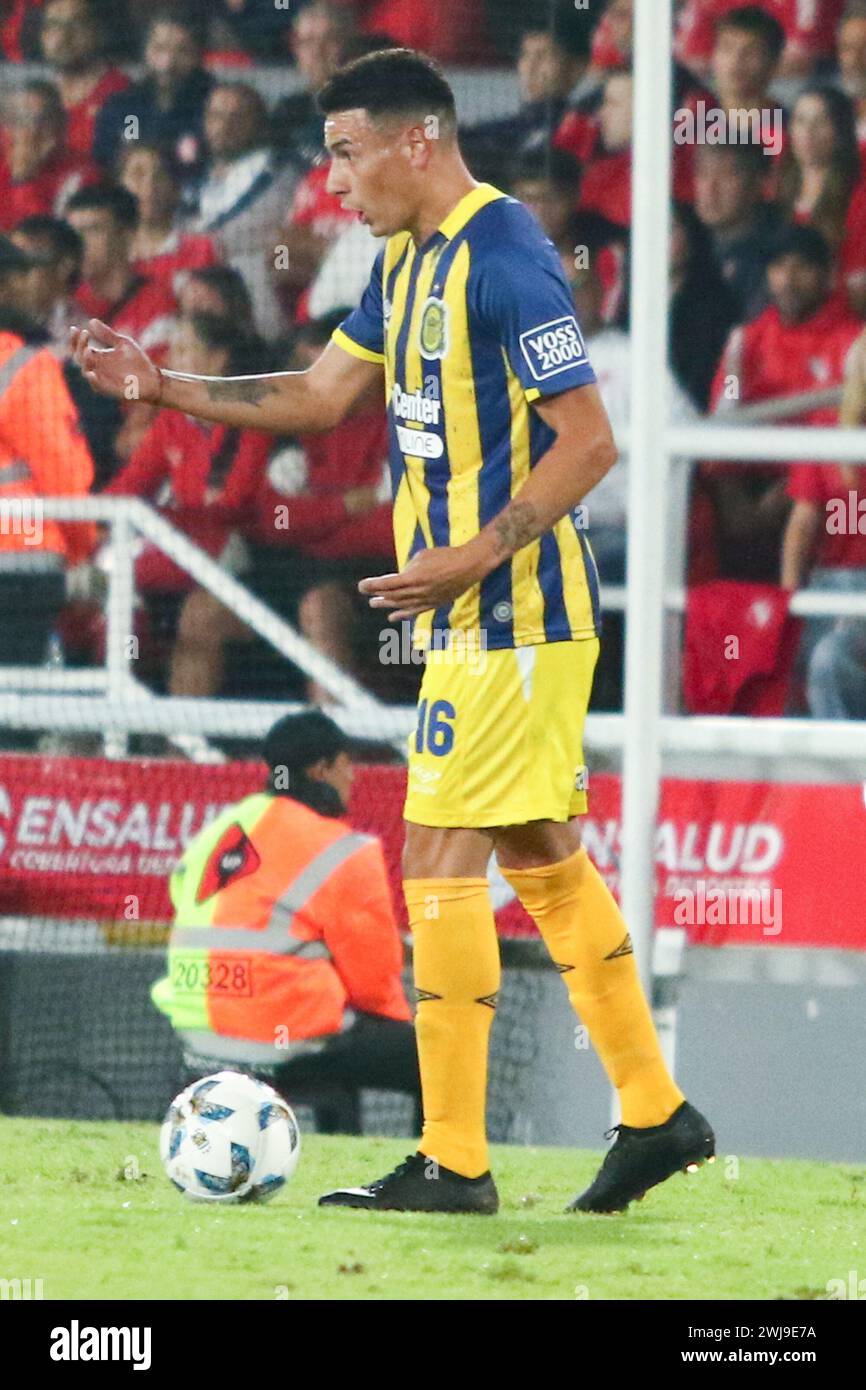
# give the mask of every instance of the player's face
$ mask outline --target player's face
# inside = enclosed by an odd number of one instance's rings
[[[419,180],[423,178],[426,161],[417,146],[425,143],[424,132],[389,123],[374,123],[367,112],[358,110],[334,114],[325,123],[325,143],[332,157],[327,186],[328,192],[340,198],[343,208],[356,213],[375,237],[390,236],[411,226],[420,195]]]

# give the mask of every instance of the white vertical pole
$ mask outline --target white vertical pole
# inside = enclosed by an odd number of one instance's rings
[[[654,884],[654,844],[660,773],[660,725],[663,664],[663,583],[664,577],[667,462],[665,436],[667,417],[666,389],[671,157],[672,0],[635,0],[635,82],[632,192],[631,341],[632,378],[629,465],[625,694],[621,884],[621,900],[647,993],[651,981]]]

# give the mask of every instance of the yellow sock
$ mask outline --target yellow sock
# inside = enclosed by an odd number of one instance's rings
[[[530,869],[505,869],[501,870],[536,923],[553,960],[563,976],[572,1005],[586,1027],[591,1040],[619,1097],[623,1123],[638,1128],[664,1123],[685,1098],[670,1075],[661,1051],[648,1004],[642,987],[626,924],[612,895],[583,847],[561,863]]]
[[[488,1043],[500,981],[499,948],[487,879],[414,879],[403,883],[413,938],[414,975],[418,998],[416,1030],[424,1110],[424,1128],[419,1150],[445,1167],[468,1177],[479,1176],[489,1168],[485,1119]]]

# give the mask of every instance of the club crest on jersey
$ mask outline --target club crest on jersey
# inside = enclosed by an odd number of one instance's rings
[[[449,328],[448,309],[444,301],[431,295],[425,303],[422,314],[420,329],[420,348],[422,356],[429,360],[441,359],[446,356],[449,348]]]

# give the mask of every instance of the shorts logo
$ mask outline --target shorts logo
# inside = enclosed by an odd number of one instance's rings
[[[424,358],[429,360],[445,358],[449,349],[449,322],[447,305],[440,299],[432,296],[427,299],[423,309],[419,336],[421,353]]]
[[[588,360],[585,346],[575,317],[571,315],[543,324],[520,335],[520,347],[534,380],[543,381],[575,366],[586,364]]]
[[[588,789],[588,779],[589,781],[588,769],[585,765],[577,769],[575,780],[575,790],[581,792],[586,792]]]

